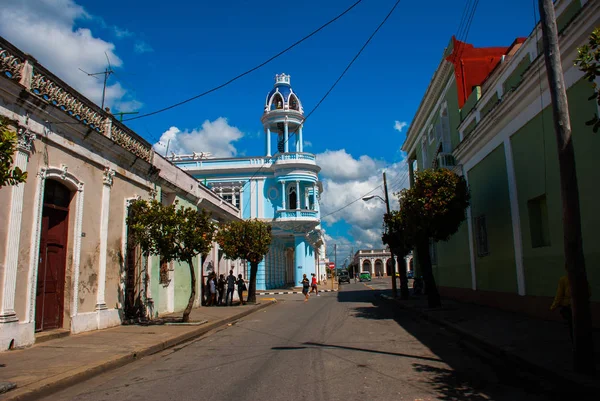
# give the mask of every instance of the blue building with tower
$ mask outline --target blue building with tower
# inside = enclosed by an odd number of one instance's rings
[[[241,217],[245,219],[258,219],[268,222],[272,227],[273,240],[269,252],[258,267],[257,289],[261,290],[301,284],[303,274],[309,276],[314,273],[320,278],[325,272],[320,262],[325,258],[323,234],[320,224],[320,210],[319,203],[322,187],[318,175],[320,170],[314,154],[303,152],[303,125],[305,118],[301,101],[290,85],[290,75],[278,74],[275,78],[275,85],[267,95],[261,120],[265,135],[265,155],[252,157],[211,158],[201,152],[190,155],[173,155],[168,159],[206,185],[228,202],[239,208]]]

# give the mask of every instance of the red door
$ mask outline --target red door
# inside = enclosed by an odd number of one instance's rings
[[[64,200],[69,198],[58,199],[55,203],[52,190],[57,188],[49,188],[47,183],[47,190],[52,189],[46,193],[43,210],[40,249],[40,256],[38,268],[36,300],[35,330],[40,331],[62,327],[64,310],[64,295],[66,260],[67,235],[68,231],[68,208],[53,203],[64,204]],[[67,187],[57,184],[64,188],[58,188],[58,191],[68,191]]]

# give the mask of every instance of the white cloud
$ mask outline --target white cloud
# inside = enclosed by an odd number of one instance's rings
[[[117,26],[112,26],[113,31],[116,37],[119,38],[126,38],[134,36],[133,32],[130,31],[126,29],[123,29]]]
[[[407,123],[405,122],[401,122],[397,120],[396,120],[394,125],[394,129],[398,131],[398,132],[402,132],[402,131],[407,125]]]
[[[146,53],[149,52],[153,52],[154,50],[149,44],[141,40],[136,40],[134,47],[134,49],[135,53],[140,54]]]
[[[334,152],[330,151],[317,155],[318,162],[322,167],[323,194],[321,200],[321,215],[325,224],[332,225],[340,221],[345,221],[350,227],[348,234],[353,238],[352,245],[356,250],[366,248],[383,248],[381,241],[383,218],[385,211],[385,205],[378,197],[365,202],[360,198],[368,194],[377,195],[384,198],[382,172],[386,170],[390,206],[393,210],[398,208],[398,200],[394,194],[403,188],[408,186],[408,170],[405,161],[386,166],[364,155],[356,159],[342,150]],[[338,237],[333,240],[337,243],[343,243],[348,240],[342,237]]]
[[[166,150],[167,142],[169,146],[169,155],[172,152],[176,154],[190,154],[193,152],[210,152],[213,157],[231,157],[237,155],[237,150],[233,144],[245,135],[236,127],[229,125],[226,118],[220,117],[213,121],[206,120],[199,129],[195,129],[191,131],[182,131],[178,128],[174,126],[171,127],[161,135],[160,141],[154,145],[154,149],[160,154],[164,155]]]
[[[0,34],[20,49],[32,55],[43,65],[78,91],[96,103],[101,104],[103,79],[96,79],[85,74],[80,69],[90,73],[96,73],[104,70],[107,63],[106,57],[108,56],[113,67],[120,67],[123,63],[115,52],[115,45],[93,35],[91,29],[75,27],[76,21],[98,25],[94,18],[73,0],[4,0],[0,14]],[[128,94],[118,82],[107,85],[105,104],[114,108]]]
[[[312,142],[305,140],[303,142],[303,147],[310,147],[312,146]]]
[[[321,169],[321,175],[332,180],[341,182],[358,180],[362,180],[373,175],[381,163],[377,162],[368,156],[363,154],[359,159],[355,159],[343,149],[333,151],[327,150],[323,153],[317,155],[317,162]]]

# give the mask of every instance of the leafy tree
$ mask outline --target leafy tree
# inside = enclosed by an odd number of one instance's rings
[[[163,205],[155,200],[151,201],[137,200],[130,205],[132,213],[127,220],[129,228],[129,234],[134,242],[139,245],[145,254],[159,255],[166,262],[175,261],[188,263],[191,282],[191,291],[188,303],[183,313],[183,322],[188,322],[196,294],[196,278],[193,260],[198,254],[206,254],[210,251],[216,232],[216,225],[211,221],[210,214],[204,210],[199,211],[190,207],[178,207],[177,201],[171,205]]]
[[[584,73],[584,78],[590,81],[595,93],[588,99],[591,100],[595,99],[598,105],[600,106],[600,89],[594,80],[600,75],[600,28],[596,28],[590,35],[588,43],[578,48],[578,56],[575,61],[575,65]],[[585,124],[593,127],[593,131],[597,133],[600,128],[600,119],[596,113],[593,118]]]
[[[414,186],[399,193],[400,208],[400,217],[402,232],[406,235],[404,241],[415,246],[418,259],[425,283],[429,307],[437,307],[442,306],[432,270],[429,248],[429,241],[447,241],[458,229],[460,225],[465,219],[465,209],[469,206],[470,194],[465,180],[448,169],[427,169],[416,173]]]
[[[27,176],[27,172],[24,172],[18,167],[11,168],[13,164],[13,156],[17,148],[17,134],[13,131],[9,129],[6,120],[2,119],[0,121],[0,188],[7,185],[11,186],[26,182]]]
[[[252,303],[256,302],[256,280],[258,265],[263,259],[268,252],[272,239],[271,226],[264,222],[257,219],[252,220],[234,221],[226,224],[222,227],[217,236],[217,241],[227,258],[232,260],[239,259],[243,259],[250,263],[251,267],[250,272],[250,280],[248,292],[248,302]]]
[[[404,225],[399,211],[391,211],[391,214],[384,214],[384,232],[382,236],[382,242],[388,245],[394,255],[400,260],[411,252],[412,247],[408,240],[405,226]],[[407,269],[399,268],[400,282],[400,289],[401,299],[409,299],[408,280],[406,270]]]

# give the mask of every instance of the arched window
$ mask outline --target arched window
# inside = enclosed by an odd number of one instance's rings
[[[289,107],[290,109],[298,111],[299,109],[299,103],[297,97],[293,94],[291,94],[289,100]]]
[[[288,201],[289,201],[288,205],[288,209],[295,209],[299,208],[297,202],[297,195],[295,187],[291,186],[288,191]]]
[[[283,109],[283,99],[279,93],[276,93],[272,98],[271,103],[270,110]]]

